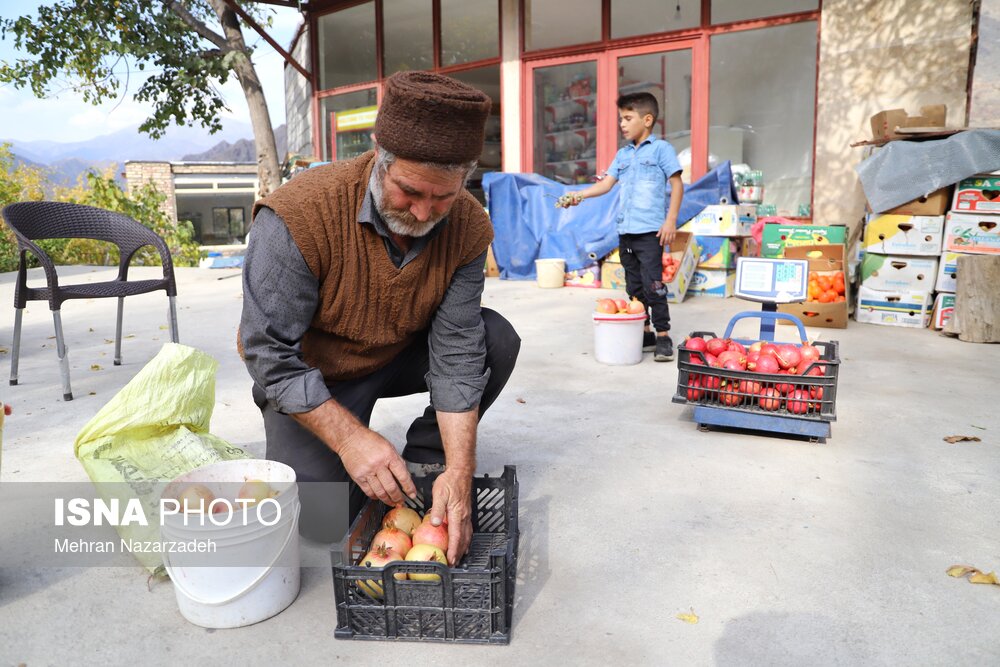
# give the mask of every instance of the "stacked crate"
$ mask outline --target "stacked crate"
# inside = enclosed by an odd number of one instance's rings
[[[700,248],[698,262],[691,280],[689,291],[693,294],[701,296],[730,297],[734,291],[736,259],[745,238],[750,236],[751,228],[756,221],[756,206],[752,204],[720,204],[705,207],[700,213],[683,225],[680,229],[695,235],[695,242]]]

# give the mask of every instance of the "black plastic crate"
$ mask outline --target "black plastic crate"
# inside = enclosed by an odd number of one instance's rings
[[[836,421],[836,397],[840,360],[838,342],[817,341],[813,344],[821,353],[820,360],[803,369],[801,374],[793,375],[760,373],[752,371],[738,371],[708,366],[702,353],[685,349],[682,343],[678,350],[678,386],[672,402],[699,405],[743,412],[815,421]],[[746,389],[753,389],[752,385],[739,386],[741,381],[778,389],[804,390],[811,395],[805,402],[806,412],[795,412],[789,409],[786,392],[781,392],[780,406],[773,410],[764,409],[760,404],[758,395]],[[816,365],[823,367],[823,376],[805,375]],[[713,332],[694,332],[691,337],[715,338]],[[758,341],[733,338],[747,347]],[[803,401],[795,400],[792,406],[800,408]],[[692,362],[692,356],[698,357],[702,363]]]
[[[381,569],[359,565],[389,508],[378,500],[368,500],[352,525],[347,537],[331,551],[337,618],[335,637],[342,639],[395,640],[496,644],[509,644],[518,554],[518,486],[515,466],[506,466],[501,477],[476,477],[473,481],[473,534],[469,550],[457,567],[427,562],[393,562]],[[436,476],[414,477],[418,497],[406,503],[422,515],[430,509],[432,484]],[[396,580],[396,573],[437,573],[440,581]],[[360,580],[375,580],[383,587],[383,598],[373,597],[358,586]]]

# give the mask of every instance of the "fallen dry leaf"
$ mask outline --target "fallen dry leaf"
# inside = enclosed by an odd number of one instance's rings
[[[522,398],[518,397],[515,401],[521,404],[525,404],[527,402]]]
[[[686,613],[677,614],[677,618],[689,624],[696,624],[700,621],[698,615],[694,612],[693,608],[690,608],[691,613],[688,614]]]
[[[976,436],[958,435],[954,435],[943,438],[943,440],[951,444],[954,444],[960,442],[981,442],[980,438]]]
[[[978,572],[977,568],[965,565],[954,565],[947,569],[947,575],[954,577],[961,577],[965,576],[971,572]]]
[[[98,371],[103,370],[102,366],[101,366],[97,364],[93,364],[90,366],[90,370],[94,371]]]
[[[104,339],[104,343],[106,344],[110,344],[114,342],[114,340],[110,339]]]
[[[168,326],[166,325],[160,325],[159,328],[160,330],[164,330],[168,329]]]
[[[990,572],[985,574],[981,572],[977,572],[969,578],[970,583],[977,584],[985,584],[1000,585],[1000,584],[994,572]]]

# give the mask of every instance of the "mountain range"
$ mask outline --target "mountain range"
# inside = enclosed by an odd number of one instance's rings
[[[224,124],[222,131],[211,136],[204,128],[170,127],[163,138],[155,140],[133,127],[79,142],[23,141],[16,139],[0,139],[0,143],[10,143],[16,163],[43,168],[49,172],[49,180],[52,185],[74,186],[80,176],[89,169],[103,171],[113,165],[120,166],[130,160],[171,161],[256,161],[256,153],[252,139],[252,130],[249,124],[231,121]],[[285,125],[275,128],[278,156],[285,156]]]

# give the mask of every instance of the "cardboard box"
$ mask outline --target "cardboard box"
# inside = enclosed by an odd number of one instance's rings
[[[950,251],[946,251],[940,256],[938,274],[935,285],[935,290],[939,292],[955,292],[957,288],[957,262],[959,257],[965,253],[961,253]]]
[[[873,141],[885,141],[902,136],[895,130],[900,127],[944,127],[947,110],[946,104],[933,105],[921,106],[919,115],[910,116],[905,109],[893,109],[881,111],[871,117],[870,122]]]
[[[863,285],[859,288],[858,302],[855,317],[858,322],[913,328],[926,328],[929,323],[932,311],[933,300],[930,292],[891,292],[871,290]]]
[[[865,229],[863,244],[866,251],[886,255],[940,255],[942,247],[945,216],[923,216],[881,215],[870,217]]]
[[[603,288],[624,290],[626,285],[624,270],[623,266],[619,262],[607,261],[603,261],[601,268],[601,284]]]
[[[569,287],[575,287],[598,288],[602,287],[601,278],[601,272],[597,262],[577,270],[565,272],[564,286]]]
[[[807,302],[777,305],[779,312],[796,315],[806,326],[828,328],[847,328],[850,303],[846,300],[838,303]],[[844,270],[846,247],[843,243],[811,246],[794,246],[787,248],[785,256],[790,259],[807,259],[809,263],[809,271],[826,272]]]
[[[684,224],[678,229],[701,236],[750,236],[751,228],[756,221],[756,206],[748,204],[725,204],[707,206],[690,220]]]
[[[934,303],[932,322],[933,329],[943,329],[952,316],[954,311],[955,301],[955,294],[947,293],[938,293]]]
[[[985,213],[1000,214],[1000,174],[983,174],[961,180],[956,186],[951,207],[953,211],[973,213]]]
[[[880,213],[894,215],[938,216],[944,214],[948,211],[952,201],[951,186],[937,190],[925,196],[918,198],[889,210]],[[1000,212],[1000,201],[998,201],[998,212]]]
[[[1000,216],[980,215],[957,213],[948,213],[946,227],[944,235],[944,250],[972,254],[1000,254]]]
[[[881,291],[908,292],[917,291],[933,292],[938,272],[938,258],[886,255],[867,253],[861,265],[862,285],[871,289]]]
[[[847,239],[847,227],[842,225],[826,225],[771,223],[766,223],[762,235],[761,256],[768,258],[778,258],[783,257],[785,248],[795,246],[833,244],[845,244]]]
[[[735,269],[736,259],[739,255],[739,245],[740,238],[735,238],[716,236],[696,236],[696,242],[700,248],[697,269]]]
[[[751,236],[746,237],[741,237],[739,240],[740,244],[739,255],[743,257],[760,257],[760,244]]]
[[[735,270],[723,269],[699,269],[695,270],[691,282],[690,291],[700,296],[710,296],[724,298],[730,297],[734,294],[735,280]]]
[[[700,249],[696,242],[694,234],[678,230],[669,248],[669,254],[676,260],[680,262],[680,267],[675,274],[673,280],[665,284],[668,303],[680,303],[684,298],[690,287]]]

